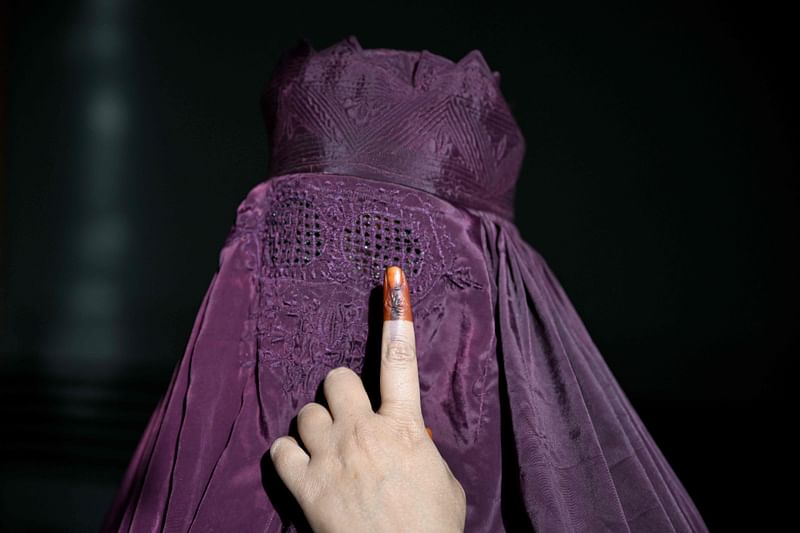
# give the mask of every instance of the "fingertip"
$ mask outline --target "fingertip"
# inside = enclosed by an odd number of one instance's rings
[[[287,435],[275,439],[269,449],[270,455],[273,460],[278,452],[278,449],[286,445],[285,441],[289,441],[295,445],[298,445],[297,441],[294,437]]]
[[[276,438],[272,443],[269,449],[270,457],[274,460],[278,449],[281,445],[281,438]]]
[[[384,321],[395,320],[402,320],[413,321],[412,303],[407,279],[403,270],[400,266],[392,265],[385,270],[384,283]]]

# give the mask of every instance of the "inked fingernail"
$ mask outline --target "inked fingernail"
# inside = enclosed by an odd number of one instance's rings
[[[403,271],[400,267],[395,266],[391,266],[386,269],[384,283],[384,320],[404,320],[413,321],[410,295],[407,280]]]

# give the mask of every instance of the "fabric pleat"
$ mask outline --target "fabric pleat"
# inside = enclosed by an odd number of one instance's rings
[[[496,281],[496,318],[499,325],[498,354],[507,384],[520,470],[520,483],[531,524],[537,531],[705,531],[706,527],[682,485],[656,446],[593,342],[571,303],[546,262],[520,235],[516,226],[489,214],[478,213],[482,223],[484,248]]]
[[[103,531],[134,531],[134,517],[138,510],[140,517],[146,514],[149,525],[138,528],[142,531],[155,531],[159,529],[167,501],[169,479],[162,475],[166,468],[170,470],[175,457],[178,430],[177,426],[182,418],[182,405],[188,389],[188,369],[199,332],[207,311],[209,299],[213,291],[218,274],[215,273],[198,310],[185,352],[176,368],[166,391],[159,402],[146,427],[117,492],[116,497],[109,510],[102,528]],[[161,453],[157,453],[156,448],[157,442]],[[167,454],[170,449],[173,453]]]
[[[255,297],[253,282],[239,243],[230,243],[221,253],[219,270],[213,277],[200,308],[184,355],[177,367],[167,391],[147,426],[104,524],[103,531],[192,531],[195,523],[200,523],[200,530],[209,530],[209,525],[218,522],[218,531],[247,530],[256,512],[266,513],[269,503],[264,496],[259,464],[268,445],[259,424],[257,390],[252,369],[240,364],[241,334]],[[220,512],[220,499],[216,499],[220,475],[223,479],[224,512]],[[229,468],[229,458],[233,454],[235,458],[233,469]]]

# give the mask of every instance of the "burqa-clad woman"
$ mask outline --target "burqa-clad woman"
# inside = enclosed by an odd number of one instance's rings
[[[422,411],[438,448],[467,495],[466,532],[535,531],[683,532],[707,530],[697,509],[627,399],[545,260],[522,239],[514,223],[515,188],[526,145],[499,87],[500,77],[475,49],[456,63],[426,50],[363,49],[352,36],[318,52],[305,40],[283,55],[262,99],[271,142],[270,174],[242,202],[197,317],[185,353],[138,446],[104,526],[111,531],[292,531],[302,527],[303,516],[270,466],[268,448],[277,437],[287,434],[300,406],[319,398],[319,386],[330,369],[344,365],[359,373],[367,386],[374,382],[374,355],[380,348],[381,288],[385,267],[399,264],[407,275],[413,301]]]

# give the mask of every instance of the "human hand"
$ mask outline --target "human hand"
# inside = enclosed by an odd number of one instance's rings
[[[405,276],[399,267],[393,266],[386,269],[384,283],[384,315],[380,371],[381,407],[374,413],[360,377],[346,366],[330,370],[324,381],[324,393],[331,412],[318,403],[307,403],[298,413],[298,429],[308,455],[292,436],[281,436],[270,446],[270,454],[278,474],[298,502],[312,528],[318,533],[359,532],[463,532],[466,518],[466,498],[464,490],[442,457],[426,430],[422,417],[416,349],[410,296]]]

